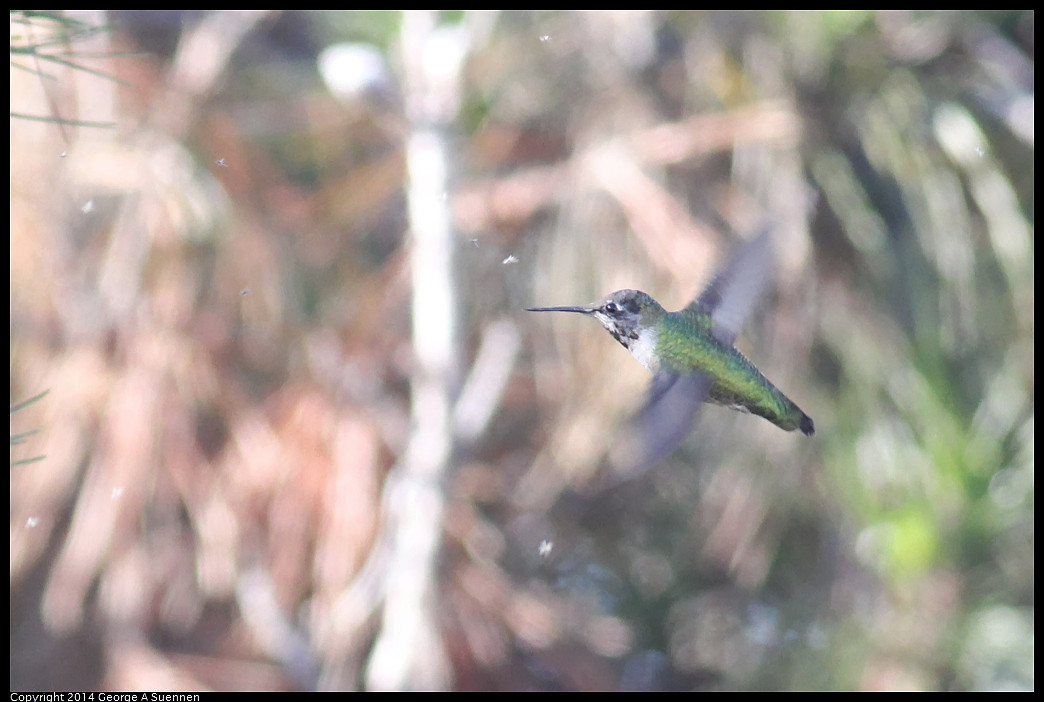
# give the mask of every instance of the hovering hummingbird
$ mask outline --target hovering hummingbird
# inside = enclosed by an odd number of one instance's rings
[[[619,473],[629,474],[647,467],[672,452],[688,435],[700,405],[707,401],[763,417],[785,431],[799,429],[807,436],[814,435],[814,421],[760,372],[733,344],[742,324],[769,284],[772,265],[771,245],[768,230],[740,247],[729,263],[722,268],[703,293],[682,310],[668,313],[654,298],[638,290],[619,290],[587,306],[536,307],[526,310],[572,312],[593,316],[654,376],[645,408],[616,441],[611,457]]]

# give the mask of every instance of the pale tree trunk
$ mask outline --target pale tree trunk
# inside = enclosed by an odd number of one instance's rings
[[[411,236],[412,298],[412,334],[415,365],[412,380],[412,432],[404,457],[390,475],[385,489],[384,514],[391,544],[385,576],[384,603],[376,643],[366,671],[366,687],[373,690],[446,689],[451,685],[451,674],[438,627],[437,572],[443,526],[445,478],[453,449],[453,401],[459,378],[456,296],[453,275],[453,240],[447,203],[446,131],[458,108],[459,65],[466,51],[466,31],[435,28],[436,15],[429,11],[408,11],[403,18],[402,41],[405,98],[411,129],[407,142],[408,195]]]

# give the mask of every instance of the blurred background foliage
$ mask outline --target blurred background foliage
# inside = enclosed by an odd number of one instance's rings
[[[445,200],[455,238],[453,277],[459,372],[453,454],[437,483],[446,506],[431,517],[442,538],[430,613],[439,633],[418,656],[441,669],[400,686],[495,689],[1033,689],[1033,609],[1033,12],[523,12],[441,13],[442,53],[462,50],[449,121],[438,128],[449,157]],[[391,522],[388,494],[412,430],[411,247],[406,140],[416,127],[416,96],[404,79],[404,13],[388,11],[16,13],[11,14],[11,404],[48,393],[12,412],[12,460],[11,481],[11,689],[346,689],[375,686],[367,673],[388,614],[403,610],[380,567]],[[760,419],[708,407],[684,447],[641,479],[609,491],[593,491],[615,431],[640,403],[648,375],[596,325],[580,318],[525,315],[525,306],[585,303],[619,287],[641,288],[675,310],[697,293],[729,250],[763,217],[777,224],[776,288],[738,345],[817,422],[815,438],[783,433]]]

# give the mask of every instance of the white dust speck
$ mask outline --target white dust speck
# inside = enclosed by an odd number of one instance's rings
[[[539,544],[538,552],[541,557],[547,557],[551,552],[553,548],[553,543],[547,539],[541,541],[540,546]]]
[[[509,255],[509,256],[505,258],[502,262],[503,265],[508,265],[512,264],[517,263],[519,259],[513,255]]]
[[[545,34],[544,35],[540,35],[539,40],[546,43],[546,42],[550,41],[550,39],[549,35]]]
[[[33,528],[37,526],[39,522],[39,517],[29,517],[26,522],[26,528]]]
[[[81,210],[84,214],[88,214],[94,210],[94,203],[92,198],[86,202],[81,208]]]
[[[228,166],[224,158],[222,158],[215,161],[216,165],[220,167],[227,168]]]
[[[115,500],[122,496],[124,489],[121,485],[120,487],[116,487],[112,489],[111,498]]]

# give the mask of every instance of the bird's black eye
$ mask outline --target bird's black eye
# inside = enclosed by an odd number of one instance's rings
[[[618,311],[618,307],[615,302],[609,302],[605,305],[604,309],[607,313],[614,314]]]

